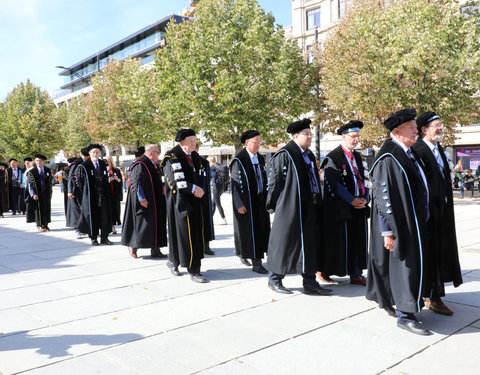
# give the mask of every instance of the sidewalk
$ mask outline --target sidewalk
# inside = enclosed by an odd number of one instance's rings
[[[279,295],[267,288],[267,277],[252,272],[233,256],[233,235],[231,197],[228,193],[222,196],[229,225],[215,225],[217,240],[210,244],[216,254],[203,260],[202,271],[210,283],[194,284],[186,274],[176,278],[171,275],[163,260],[149,259],[149,249],[139,249],[139,259],[131,259],[126,248],[120,245],[120,235],[109,237],[116,245],[92,247],[88,238],[74,240],[73,231],[64,228],[63,199],[57,186],[54,191],[52,232],[37,233],[34,224],[25,224],[25,217],[8,214],[0,221],[0,374],[109,374],[206,374],[210,375],[355,374],[473,374],[479,372],[480,331],[480,198],[456,199],[457,230],[464,284],[457,289],[447,285],[444,302],[456,312],[453,317],[441,316],[425,309],[417,316],[434,334],[424,338],[396,328],[396,320],[365,299],[363,287],[344,282],[333,287],[333,296],[310,296],[302,294],[301,276],[288,276],[283,284],[294,291],[294,295]]]

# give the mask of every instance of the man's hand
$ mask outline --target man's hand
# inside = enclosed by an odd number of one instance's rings
[[[74,197],[73,193],[69,192],[67,195],[67,196],[69,199],[73,199]]]
[[[384,247],[391,252],[393,252],[394,251],[395,237],[392,235],[388,236],[384,236]]]
[[[195,186],[194,195],[194,196],[198,198],[202,198],[204,194],[204,190],[200,187],[199,186]]]
[[[246,213],[247,211],[245,206],[243,206],[237,209],[238,213],[242,214],[242,215]]]
[[[148,208],[148,202],[147,200],[143,200],[139,202],[142,207],[147,208]]]
[[[35,200],[38,200],[38,195],[34,195],[32,198]]]
[[[361,209],[364,208],[367,202],[365,199],[361,198],[354,198],[354,199],[351,203],[352,206],[357,209]]]

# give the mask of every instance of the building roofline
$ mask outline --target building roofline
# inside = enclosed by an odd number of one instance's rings
[[[101,50],[78,62],[63,70],[58,74],[61,76],[67,76],[71,74],[71,71],[80,66],[84,65],[88,62],[96,62],[98,57],[102,58],[110,55],[108,52],[139,35],[148,31],[158,29],[156,28],[160,26],[165,25],[172,19],[174,19],[181,22],[185,20],[189,20],[189,17],[181,16],[173,13],[135,32],[124,38]]]

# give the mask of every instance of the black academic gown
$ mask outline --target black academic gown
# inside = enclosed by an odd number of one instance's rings
[[[82,233],[86,233],[92,238],[97,237],[100,231],[102,238],[107,238],[112,229],[111,210],[111,202],[109,190],[108,177],[106,167],[106,163],[102,160],[98,160],[100,172],[95,173],[94,165],[91,159],[87,159],[76,168],[76,178],[77,188],[81,195],[81,212],[78,223],[78,230]]]
[[[8,193],[7,198],[8,208],[13,211],[14,210],[20,212],[19,202],[22,180],[22,173],[21,169],[17,167],[17,176],[16,181],[14,181],[13,174],[13,167],[9,167],[7,170],[7,189]]]
[[[268,189],[266,207],[269,212],[275,214],[269,238],[267,265],[268,270],[278,275],[305,273],[313,273],[317,271],[320,254],[320,230],[319,226],[320,204],[321,197],[312,195],[307,166],[304,160],[299,147],[295,142],[291,141],[289,143],[273,155],[269,166]],[[318,187],[320,183],[314,155],[310,152],[309,156],[314,165]]]
[[[370,176],[372,185],[370,251],[367,283],[366,298],[377,302],[381,308],[396,306],[396,309],[408,313],[414,313],[420,311],[423,306],[422,290],[424,271],[424,253],[425,249],[428,208],[425,188],[421,179],[417,177],[413,165],[402,148],[392,140],[386,140],[382,146],[370,171]],[[384,249],[384,239],[381,233],[379,215],[383,217],[395,238],[394,252]]]
[[[3,213],[8,211],[7,187],[6,178],[6,171],[0,169],[0,215],[3,215]]]
[[[460,268],[456,235],[451,175],[453,164],[447,157],[443,148],[439,144],[438,149],[444,165],[443,170],[440,169],[433,153],[423,139],[419,139],[412,147],[420,157],[426,166],[425,174],[430,187],[430,212],[428,246],[425,252],[425,262],[426,266],[424,280],[424,297],[441,297],[445,295],[444,282],[452,282],[456,288],[463,283]]]
[[[193,165],[188,162],[186,155],[182,148],[178,145],[166,153],[161,165],[166,181],[166,192],[169,252],[169,260],[174,264],[186,267],[194,273],[200,271],[201,260],[204,256],[204,239],[205,227],[202,199],[193,196],[193,185],[202,186],[199,177],[201,170],[201,161],[197,152],[192,152],[191,156]]]
[[[204,239],[206,242],[213,241],[215,237],[212,210],[212,202],[211,175],[211,171],[210,164],[208,160],[199,156],[200,160],[200,168],[197,181],[199,186],[205,191],[205,195],[202,198],[203,209],[202,210],[203,214],[204,230]]]
[[[267,252],[270,229],[270,217],[265,207],[267,192],[267,180],[264,157],[257,153],[262,179],[262,192],[258,195],[258,185],[255,171],[247,150],[244,148],[235,157],[230,165],[231,175],[232,196],[234,220],[234,230],[235,254],[244,259],[262,259]],[[242,207],[246,207],[246,214],[240,214],[237,210]]]
[[[76,172],[76,170],[83,161],[83,159],[79,158],[70,164],[69,169],[69,174],[67,190],[67,194],[71,192],[74,196],[73,198],[69,198],[67,203],[66,226],[68,227],[77,229],[79,220],[81,213],[80,205],[81,199],[81,192],[78,188],[79,184],[77,182],[78,175]]]
[[[26,172],[27,174],[26,179],[28,183],[29,194],[26,200],[26,222],[36,222],[37,227],[46,227],[51,221],[51,208],[52,186],[52,175],[51,170],[47,167],[43,167],[44,171],[44,182],[42,187],[41,178],[37,167],[33,167]],[[38,200],[33,199],[34,194],[38,196]]]
[[[166,218],[166,205],[163,184],[161,178],[160,168],[155,166],[149,158],[144,155],[130,167],[130,184],[127,196],[123,221],[121,245],[133,247],[133,249],[142,248],[149,248],[153,249],[167,246]],[[137,194],[140,186],[148,202],[148,207],[146,208],[140,205]]]
[[[109,174],[110,177],[117,177],[120,179],[120,183],[113,179],[109,184],[109,189],[111,196],[112,218],[112,225],[121,225],[121,203],[120,203],[123,199],[123,179],[120,170],[117,168],[113,168],[112,176]]]
[[[356,198],[354,176],[342,147],[338,146],[327,155],[322,164],[324,172],[323,222],[324,254],[322,271],[327,275],[336,275],[340,276],[351,275],[355,272],[355,256],[358,269],[367,269],[368,238],[368,227],[367,220],[371,208],[356,209],[342,199],[338,193],[338,184],[344,187],[352,196]],[[359,152],[353,151],[354,158],[359,172],[365,183],[365,167]],[[366,186],[363,198],[369,201],[368,190]]]

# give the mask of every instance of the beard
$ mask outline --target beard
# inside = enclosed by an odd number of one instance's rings
[[[443,134],[439,134],[435,135],[433,138],[432,136],[432,140],[437,141],[435,142],[442,141],[443,139]]]

